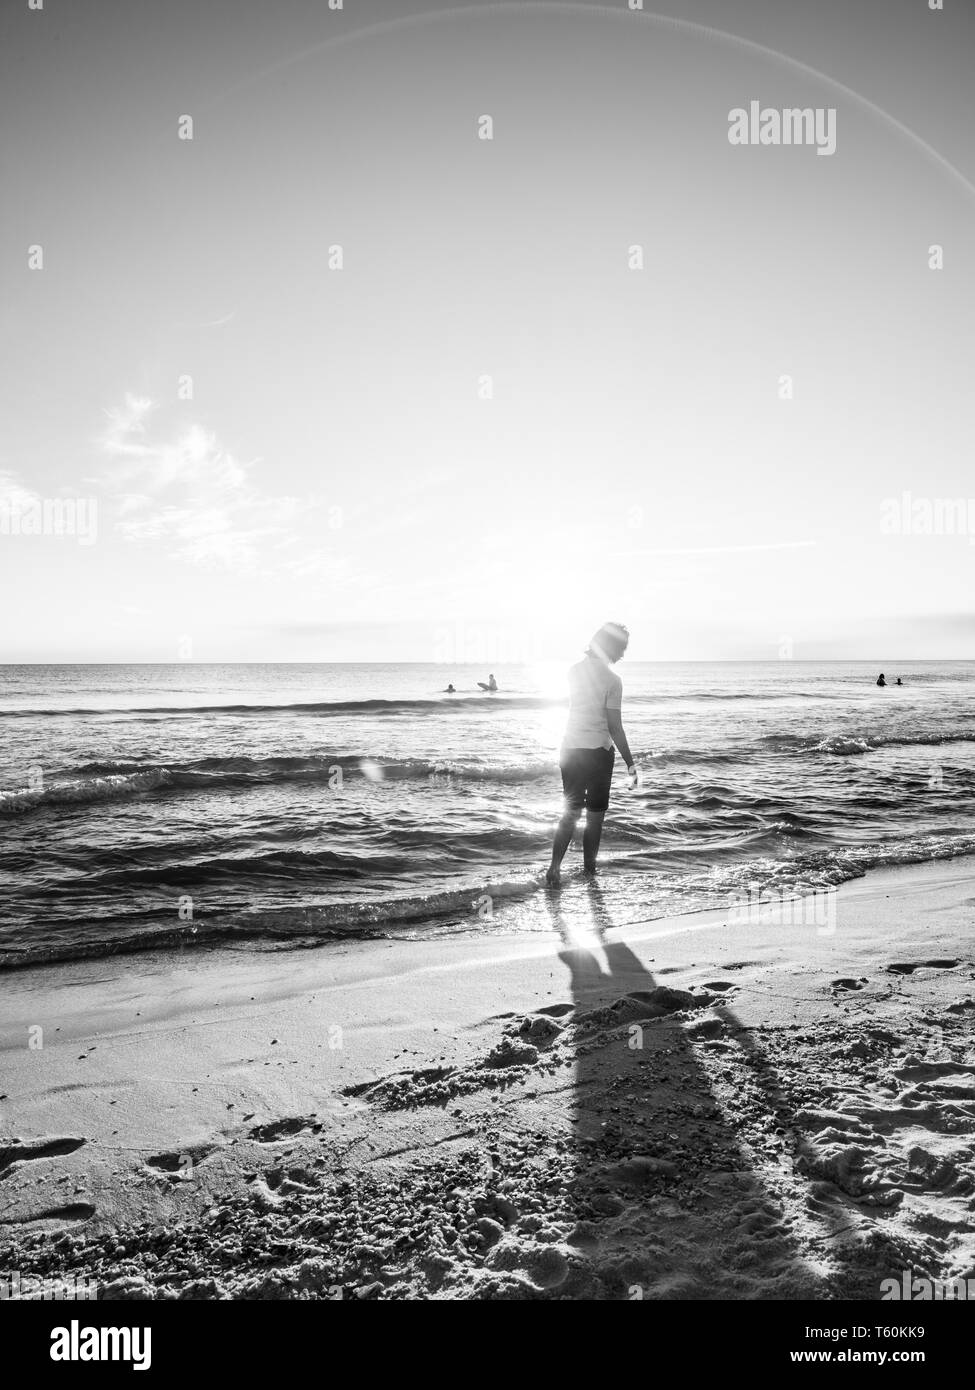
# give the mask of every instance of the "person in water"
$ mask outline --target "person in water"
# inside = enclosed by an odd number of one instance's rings
[[[559,758],[565,805],[555,833],[550,866],[546,873],[546,885],[559,887],[561,864],[573,836],[582,809],[586,810],[583,850],[584,872],[594,875],[605,813],[608,805],[615,758],[614,743],[626,764],[630,786],[635,786],[637,774],[621,720],[622,681],[610,668],[624,655],[629,641],[629,631],[621,624],[607,623],[593,636],[583,659],[569,670],[570,711]]]
[[[445,690],[445,693],[456,693],[455,688],[451,682]]]
[[[880,673],[876,683],[878,687],[883,687],[887,685],[884,673]]]
[[[498,686],[494,674],[490,674],[487,683],[483,682],[478,682],[479,689],[489,692],[497,692]]]
[[[896,680],[895,684],[898,686],[902,686],[903,683],[901,678],[899,676]]]

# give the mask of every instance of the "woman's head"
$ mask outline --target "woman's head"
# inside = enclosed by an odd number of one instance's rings
[[[614,663],[623,657],[629,642],[629,631],[624,625],[613,622],[606,622],[592,637],[587,651],[591,654],[599,657],[608,663]]]

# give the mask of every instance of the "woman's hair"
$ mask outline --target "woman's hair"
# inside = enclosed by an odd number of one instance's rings
[[[595,655],[610,663],[618,661],[626,651],[630,635],[628,630],[624,625],[613,622],[607,622],[594,634],[587,649],[587,654]]]

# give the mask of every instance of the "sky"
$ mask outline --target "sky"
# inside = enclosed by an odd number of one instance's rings
[[[933,11],[925,0],[691,0],[667,7],[610,5],[264,0],[7,0],[0,14],[0,582],[4,596],[0,661],[550,660],[572,651],[606,618],[629,625],[633,659],[963,658],[974,651],[973,310],[975,230],[975,8],[954,0]],[[835,152],[804,144],[731,144],[729,114],[756,101],[762,109],[835,109]],[[967,502],[949,525],[941,501]]]

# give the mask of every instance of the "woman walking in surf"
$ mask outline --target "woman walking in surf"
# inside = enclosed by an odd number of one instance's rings
[[[584,873],[594,874],[605,813],[607,809],[615,759],[614,743],[626,765],[630,787],[636,786],[637,774],[621,719],[622,681],[610,668],[624,656],[630,638],[626,626],[606,622],[592,638],[582,660],[569,670],[570,711],[560,754],[564,809],[556,830],[550,866],[546,873],[546,884],[552,888],[560,885],[560,868],[582,810],[587,810],[583,841]]]

